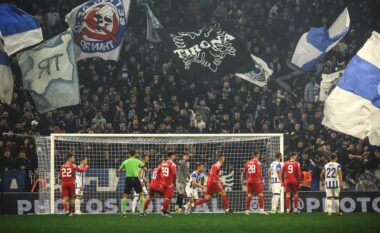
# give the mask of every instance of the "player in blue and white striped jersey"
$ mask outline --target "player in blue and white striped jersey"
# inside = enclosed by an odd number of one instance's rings
[[[281,188],[280,174],[282,165],[281,159],[282,161],[282,155],[281,153],[277,153],[275,157],[277,159],[271,163],[269,168],[267,174],[269,178],[269,181],[271,185],[272,193],[272,209],[271,213],[277,213],[278,205],[280,200]]]
[[[78,172],[76,173],[75,182],[75,193],[76,197],[75,204],[75,214],[81,214],[81,209],[80,211],[81,204],[81,200],[83,196],[84,186],[85,188],[86,173],[84,172]],[[81,158],[80,162],[80,166],[81,168],[86,167],[87,163],[87,158],[83,157],[85,158]]]
[[[342,180],[342,175],[341,166],[337,161],[337,155],[332,153],[330,157],[331,161],[324,166],[324,168],[321,173],[320,178],[322,182],[323,185],[324,182],[326,193],[326,210],[329,216],[330,215],[331,215],[333,211],[333,204],[335,209],[335,214],[336,214],[340,215],[339,208],[339,202],[340,188],[343,181]]]
[[[193,203],[198,199],[199,199],[198,195],[198,191],[206,189],[204,185],[202,185],[202,180],[204,176],[204,165],[202,164],[197,164],[196,169],[190,176],[190,179],[185,188],[187,197],[189,198],[189,201],[186,206],[185,213],[189,213],[192,211]]]

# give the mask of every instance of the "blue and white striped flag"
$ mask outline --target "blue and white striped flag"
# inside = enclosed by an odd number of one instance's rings
[[[368,136],[371,145],[380,145],[380,34],[374,31],[371,36],[360,50],[350,61],[347,66],[344,73],[337,86],[328,97],[325,103],[323,124],[331,129],[363,139]]]
[[[13,92],[13,86],[14,86],[13,82],[13,78],[10,66],[9,65],[9,58],[7,54],[4,50],[3,44],[1,40],[0,41],[0,92],[0,100],[2,103],[10,105],[12,100]]]
[[[18,61],[22,72],[23,80],[23,87],[30,92],[37,110],[41,113],[47,112],[59,108],[67,106],[79,104],[80,100],[79,93],[79,83],[76,62],[74,54],[73,40],[69,31],[67,31],[58,35],[34,48],[18,54]]]
[[[42,41],[43,39],[41,28],[38,22],[30,15],[18,8],[12,5],[8,4],[0,4],[0,29],[4,43],[4,50],[9,56],[23,49],[36,44]]]
[[[293,55],[291,62],[300,68],[305,71],[310,71],[318,61],[321,56],[331,50],[346,34],[349,31],[350,19],[347,7],[344,10],[328,30],[326,27],[317,28],[313,27],[306,33],[303,34],[298,42],[297,46]]]
[[[146,7],[147,23],[147,38],[149,41],[154,43],[161,42],[161,39],[159,35],[156,30],[156,29],[160,28],[164,28],[153,13],[148,4],[149,3],[146,3]]]

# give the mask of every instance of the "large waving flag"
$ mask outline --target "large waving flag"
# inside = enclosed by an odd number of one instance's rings
[[[4,50],[4,47],[2,42],[0,39],[0,92],[0,101],[3,103],[10,105],[12,100],[13,92],[13,86],[14,86],[13,82],[13,78],[10,66],[9,65],[9,58],[7,54]]]
[[[23,79],[23,87],[30,92],[38,111],[42,113],[66,106],[79,104],[80,100],[79,93],[79,85],[76,62],[74,55],[73,40],[69,31],[67,31],[55,37],[32,49],[25,51],[18,55],[18,61],[21,68]]]
[[[30,15],[18,8],[12,5],[8,4],[0,4],[0,30],[4,44],[4,51],[10,56],[18,51],[41,42],[43,39],[41,28],[38,22]]]
[[[119,58],[121,48],[126,30],[127,21],[129,13],[130,4],[131,0],[89,0],[89,1],[73,9],[66,17],[66,21],[71,29],[74,41],[74,46],[76,58],[78,60],[93,57],[98,57],[107,60],[113,60],[117,61]]]
[[[261,87],[267,85],[267,80],[273,73],[273,72],[268,66],[266,62],[260,58],[253,55],[250,56],[252,57],[254,64],[253,69],[249,72],[243,74],[241,73],[237,73],[235,74],[236,76],[252,83]]]
[[[147,2],[145,6],[146,6],[147,24],[147,39],[152,42],[157,43],[157,42],[161,42],[161,38],[160,38],[156,29],[161,28],[163,27],[156,17],[153,13],[148,4]]]
[[[344,72],[344,70],[343,70],[328,74],[322,74],[321,76],[322,80],[320,84],[320,89],[319,100],[324,102],[334,87],[338,82],[340,77],[341,77]]]
[[[357,54],[351,59],[346,68],[344,73],[337,86],[328,97],[325,103],[323,124],[331,129],[363,139],[367,136],[371,144],[376,145],[380,145],[380,34],[374,31],[371,36]]]
[[[349,13],[346,7],[329,29],[325,27],[318,28],[312,27],[308,32],[303,34],[298,42],[298,43],[292,58],[292,63],[300,68],[305,71],[310,71],[318,61],[321,56],[329,51],[345,36],[349,29],[350,21]]]
[[[169,29],[165,28],[157,30],[163,42],[170,54],[169,55],[174,57],[179,69],[189,78],[196,79],[200,81],[209,78],[220,78],[227,74],[246,73],[252,70],[252,59],[243,42],[234,32],[232,28],[225,24],[219,23],[214,23],[203,27],[191,28],[187,30],[179,29]]]

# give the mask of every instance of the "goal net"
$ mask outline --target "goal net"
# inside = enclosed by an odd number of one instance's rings
[[[80,158],[87,157],[89,166],[85,176],[85,185],[81,207],[82,213],[120,213],[122,195],[124,188],[124,174],[119,174],[118,169],[123,160],[127,159],[128,151],[135,150],[138,156],[148,155],[149,159],[147,176],[148,184],[152,174],[152,170],[156,167],[159,160],[165,157],[168,152],[177,152],[177,161],[181,159],[184,152],[190,152],[190,173],[194,170],[197,163],[203,163],[206,169],[205,176],[207,180],[207,174],[212,165],[217,159],[217,155],[221,153],[225,155],[226,160],[222,168],[221,178],[228,196],[231,208],[235,211],[245,211],[245,187],[243,183],[242,172],[244,165],[254,151],[259,151],[265,179],[264,194],[264,206],[266,211],[271,210],[271,201],[272,195],[267,174],[270,163],[274,161],[276,153],[281,152],[283,155],[283,134],[220,134],[180,135],[172,134],[158,135],[84,134],[54,134],[49,137],[36,137],[39,177],[47,182],[39,188],[39,196],[40,202],[37,212],[42,213],[64,213],[60,193],[59,167],[65,162],[66,155],[71,152],[76,156],[76,162],[78,166]],[[220,212],[224,210],[219,196],[214,196],[210,202],[196,208],[195,212]],[[154,197],[147,212],[160,212],[163,197]],[[252,198],[251,207],[253,212],[258,211],[258,199]],[[172,200],[171,210],[176,202],[176,193]],[[132,201],[128,201],[128,210],[130,210]],[[283,197],[280,204],[283,211]],[[200,198],[204,195],[200,192]],[[129,199],[134,197],[130,194]]]

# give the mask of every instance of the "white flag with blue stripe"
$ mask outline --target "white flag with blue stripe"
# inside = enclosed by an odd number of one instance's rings
[[[12,100],[13,92],[13,86],[14,86],[13,82],[13,78],[10,66],[9,65],[10,61],[8,56],[4,50],[3,44],[1,40],[0,41],[0,92],[0,100],[2,103],[10,105]]]
[[[32,97],[37,110],[41,113],[47,112],[59,108],[67,106],[79,104],[80,100],[79,91],[79,83],[76,62],[74,54],[73,40],[69,31],[67,31],[58,35],[51,39],[34,48],[18,54],[18,60],[21,70],[23,78],[23,88],[29,91]]]
[[[317,28],[313,27],[307,32],[303,34],[299,40],[291,61],[294,64],[304,71],[310,71],[318,61],[321,56],[329,51],[345,36],[349,29],[350,21],[349,13],[347,7],[344,10],[328,30],[326,27]]]
[[[337,86],[328,97],[325,103],[323,124],[331,129],[363,139],[368,137],[371,144],[376,145],[380,145],[380,34],[374,31],[371,36],[360,50],[350,61],[347,66],[344,73]]]
[[[30,15],[18,8],[12,5],[8,4],[0,4],[0,29],[4,43],[4,50],[9,56],[23,49],[36,44],[42,41],[43,39],[41,28],[38,22]]]

